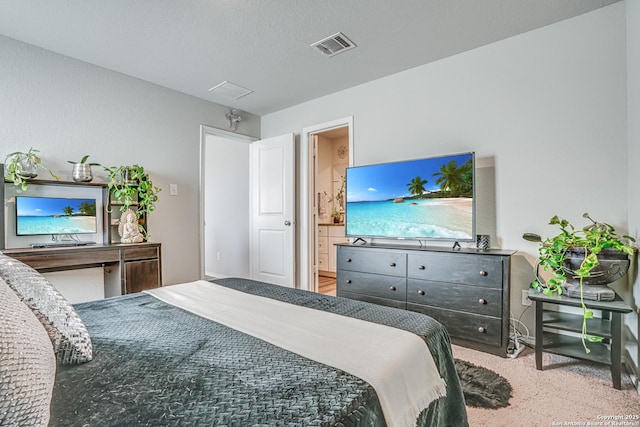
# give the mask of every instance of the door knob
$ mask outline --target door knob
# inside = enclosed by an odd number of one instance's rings
[[[285,226],[291,226],[292,224],[293,223],[289,220],[285,220],[284,223]]]

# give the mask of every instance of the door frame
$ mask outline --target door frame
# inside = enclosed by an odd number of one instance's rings
[[[315,188],[315,177],[311,176],[313,170],[314,154],[312,145],[313,139],[309,136],[334,129],[344,127],[348,127],[349,161],[351,167],[354,163],[354,141],[353,116],[348,116],[343,118],[303,128],[301,135],[300,154],[300,222],[299,226],[300,238],[299,268],[300,288],[311,291],[317,292],[314,270],[317,262],[316,246],[317,224],[314,220]]]
[[[205,205],[204,200],[206,185],[205,179],[206,141],[207,134],[231,140],[248,143],[252,143],[259,140],[259,138],[252,137],[235,133],[221,129],[204,125],[200,125],[200,139],[199,190],[199,235],[200,255],[199,259],[200,269],[200,278],[205,279],[205,243],[204,239],[205,233]],[[251,224],[247,224],[248,229]]]

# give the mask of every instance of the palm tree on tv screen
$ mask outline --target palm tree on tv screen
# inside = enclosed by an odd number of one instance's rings
[[[411,180],[407,185],[409,191],[412,195],[419,196],[423,194],[426,190],[424,186],[426,185],[428,181],[423,179],[419,176],[417,176]]]
[[[70,206],[66,206],[63,210],[63,212],[64,214],[69,216],[72,215],[74,209]]]
[[[96,207],[95,203],[86,202],[82,202],[80,205],[80,212],[82,215],[91,216],[95,216],[96,214]]]
[[[470,160],[460,167],[458,167],[456,161],[452,160],[445,164],[440,166],[440,171],[433,174],[433,176],[437,176],[438,178],[435,182],[443,192],[448,192],[451,196],[458,197],[472,193],[472,175],[471,171],[472,165]]]

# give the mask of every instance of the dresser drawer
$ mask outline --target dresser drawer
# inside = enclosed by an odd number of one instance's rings
[[[426,253],[417,254],[408,254],[407,267],[408,277],[426,280],[465,284],[502,289],[503,265],[500,257],[463,254]]]
[[[342,246],[338,246],[338,255],[337,266],[338,270],[358,271],[385,275],[402,276],[406,276],[406,254],[398,251],[390,251],[360,250]]]
[[[365,294],[375,297],[406,302],[406,280],[404,277],[388,276],[344,270],[339,270],[337,276],[337,289],[343,291],[351,293]]]
[[[473,314],[410,303],[407,303],[407,309],[429,315],[443,324],[452,338],[458,338],[464,340],[473,341],[493,346],[500,346],[502,342],[502,322],[501,318],[497,318]]]
[[[406,309],[406,305],[405,301],[392,300],[363,294],[352,293],[338,289],[337,292],[337,296],[351,299],[363,301],[380,305],[385,306],[392,307],[400,309]]]
[[[502,295],[500,289],[496,289],[440,282],[425,281],[413,279],[407,279],[407,302],[412,303],[433,306],[437,306],[442,308],[461,311],[489,316],[500,317],[502,314]]]

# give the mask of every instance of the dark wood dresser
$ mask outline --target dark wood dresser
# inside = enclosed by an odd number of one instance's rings
[[[453,251],[447,248],[369,244],[363,245],[343,244],[338,246],[337,295],[341,296],[423,313],[441,322],[447,328],[453,343],[506,357],[509,338],[510,303],[509,298],[510,258],[514,251],[464,249]]]

